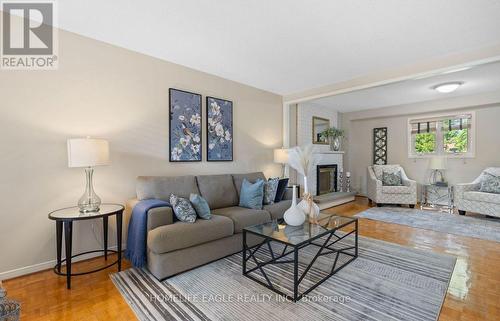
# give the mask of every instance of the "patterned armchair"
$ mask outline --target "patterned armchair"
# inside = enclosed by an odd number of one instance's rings
[[[417,185],[416,181],[411,180],[407,177],[403,168],[399,165],[374,165],[368,167],[368,195],[369,201],[376,202],[377,206],[381,206],[384,204],[406,204],[413,208],[417,202]],[[402,176],[403,186],[383,186],[382,181],[383,170],[390,172],[400,171]]]
[[[481,183],[483,178],[486,173],[496,176],[500,176],[500,168],[491,167],[484,170],[479,177],[476,178],[472,183],[456,184],[454,188],[454,199],[455,205],[461,215],[465,215],[467,211],[478,213],[490,216],[500,217],[500,194],[480,192]]]

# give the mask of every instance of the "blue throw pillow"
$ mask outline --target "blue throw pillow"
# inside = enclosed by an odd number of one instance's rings
[[[173,211],[178,220],[182,222],[193,223],[196,221],[196,213],[194,209],[189,200],[185,199],[186,198],[179,197],[171,193],[170,198],[170,203],[173,209]]]
[[[250,183],[248,180],[244,179],[242,183],[240,195],[240,199],[239,206],[252,209],[262,209],[263,204],[264,190],[264,184],[265,182],[261,179],[257,180],[254,184]]]
[[[190,194],[190,201],[199,217],[203,219],[211,219],[211,214],[209,206],[207,202],[204,198],[197,194]]]

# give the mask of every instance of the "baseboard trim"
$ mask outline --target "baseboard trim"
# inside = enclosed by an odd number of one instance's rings
[[[15,269],[3,272],[0,272],[0,280],[7,280],[27,275],[46,270],[52,269],[56,264],[56,260],[52,260],[50,261],[44,262]],[[88,253],[90,254],[83,255],[79,257],[72,260],[72,263],[74,263],[94,258],[104,255],[101,253]],[[109,249],[112,250],[116,250],[118,246],[110,246]],[[122,245],[122,249],[125,249],[125,245],[126,244]]]

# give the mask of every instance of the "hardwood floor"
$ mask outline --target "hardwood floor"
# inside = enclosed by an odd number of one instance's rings
[[[442,233],[364,219],[360,219],[360,235],[366,236],[420,249],[451,254],[458,258],[439,320],[500,320],[500,243]],[[115,267],[100,272],[72,278],[73,290],[67,291],[65,285],[65,278],[57,276],[50,270],[10,280],[3,282],[10,298],[18,300],[22,303],[21,320],[135,320],[135,316],[109,278],[109,274],[117,271]],[[369,208],[366,198],[357,198],[356,201],[328,210],[331,213],[350,216]],[[75,264],[73,269],[86,270],[103,263],[103,257]],[[125,261],[124,268],[129,268],[129,264]]]

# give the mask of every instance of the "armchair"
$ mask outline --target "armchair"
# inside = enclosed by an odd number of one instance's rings
[[[417,182],[409,179],[404,170],[400,165],[373,165],[368,167],[368,178],[367,182],[368,186],[368,195],[369,201],[374,202],[379,206],[386,204],[406,204],[413,208],[417,202]],[[384,186],[382,183],[382,175],[384,170],[390,172],[401,171],[403,186]]]
[[[458,210],[459,214],[464,215],[469,211],[490,216],[500,217],[500,194],[480,192],[481,182],[486,172],[496,176],[500,176],[500,168],[491,167],[484,170],[473,182],[469,183],[456,184],[454,188],[454,197],[455,205]]]

